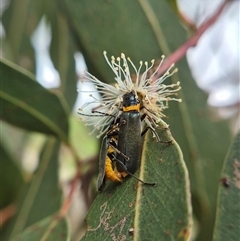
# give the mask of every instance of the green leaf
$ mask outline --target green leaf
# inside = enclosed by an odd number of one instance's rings
[[[87,216],[88,230],[82,241],[91,240],[99,240],[99,236],[103,240],[132,240],[132,235],[134,240],[187,240],[190,231],[191,221],[190,189],[189,184],[188,175],[181,151],[175,140],[172,144],[160,143],[152,139],[152,133],[148,133],[143,146],[143,151],[140,170],[135,175],[146,182],[157,182],[157,187],[144,186],[136,181],[133,177],[126,178],[122,184],[109,183],[104,191],[97,196]],[[173,137],[165,131],[158,131],[162,140],[169,140]]]
[[[61,85],[60,89],[65,98],[71,110],[76,100],[77,94],[77,78],[75,69],[74,50],[74,45],[72,36],[67,24],[66,20],[61,11],[60,12],[58,8],[57,11],[52,17],[51,22],[52,33],[51,50],[50,48],[51,55],[54,65],[58,71],[60,75],[61,79]]]
[[[216,204],[219,177],[221,172],[222,166],[230,141],[230,133],[226,121],[214,121],[206,102],[206,95],[196,87],[195,83],[189,75],[189,71],[187,69],[187,63],[183,60],[178,63],[179,71],[175,77],[181,81],[182,91],[180,94],[183,101],[179,104],[171,103],[169,108],[165,113],[168,117],[166,121],[170,126],[170,128],[175,138],[181,147],[189,173],[192,193],[192,202],[194,213],[201,228],[199,234],[198,241],[211,240],[215,220]]]
[[[223,169],[221,175],[221,179],[219,184],[218,197],[216,220],[214,232],[214,236],[213,240],[216,241],[235,240],[239,240],[240,234],[240,181],[240,133],[238,133],[235,138],[229,150],[228,154],[224,163]]]
[[[0,205],[0,209],[1,209],[6,206],[15,201],[20,188],[22,187],[23,183],[23,179],[22,174],[19,168],[16,164],[13,159],[3,145],[0,142],[0,151],[1,155],[0,164],[0,188],[1,192]]]
[[[20,234],[15,237],[15,238],[11,239],[11,241],[35,241],[39,240],[44,241],[69,241],[70,239],[68,223],[66,219],[62,217],[56,216],[52,216],[38,222],[32,225],[25,230]]]
[[[40,162],[38,168],[31,181],[25,188],[19,197],[18,206],[18,212],[15,218],[11,222],[6,230],[4,230],[4,234],[5,240],[9,240],[14,237],[21,232],[27,227],[56,212],[60,209],[62,195],[61,191],[59,187],[58,172],[58,163],[59,147],[60,143],[52,138],[50,138],[45,144],[40,157]]]
[[[4,48],[4,57],[29,70],[34,71],[35,64],[34,57],[34,52],[31,43],[30,38],[32,33],[35,29],[43,13],[42,5],[41,1],[17,0],[11,0],[8,7],[4,13],[3,11],[3,16],[2,20],[4,28],[6,32],[6,38],[10,48],[6,52]]]
[[[158,58],[163,54],[158,44],[158,39],[155,38],[155,34],[150,23],[141,6],[138,1],[116,1],[110,2],[101,0],[97,2],[92,0],[75,1],[71,0],[70,1],[62,0],[63,4],[63,8],[68,15],[68,19],[83,53],[88,65],[90,72],[107,82],[111,82],[114,80],[111,72],[103,57],[103,51],[106,50],[109,54],[109,56],[114,55],[120,56],[121,51],[130,56],[133,62],[143,60],[150,60],[153,58]],[[161,8],[163,4],[158,1],[151,1],[154,2],[158,2],[157,7]],[[164,19],[168,12],[162,16],[158,14],[159,19]],[[147,47],[150,43],[151,47]],[[156,36],[159,38],[162,36]]]
[[[66,142],[68,138],[68,117],[58,97],[54,94],[45,89],[35,81],[33,76],[28,73],[17,66],[7,61],[0,62],[1,74],[1,85],[0,96],[2,105],[1,112],[1,116],[2,120],[9,122],[9,123],[31,131],[36,131],[57,136],[57,137]]]

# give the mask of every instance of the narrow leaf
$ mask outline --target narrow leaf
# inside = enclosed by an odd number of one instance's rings
[[[54,65],[59,72],[61,80],[61,85],[60,89],[65,97],[70,109],[72,108],[76,100],[77,94],[77,78],[75,69],[74,50],[74,46],[72,34],[69,29],[66,20],[61,11],[60,12],[58,8],[57,12],[51,20],[50,18],[52,29],[52,36],[51,47],[50,51]]]
[[[35,29],[43,13],[43,10],[41,1],[17,0],[11,0],[7,9],[3,13],[2,21],[3,23],[4,29],[6,32],[6,38],[10,48],[6,51],[3,47],[3,56],[8,59],[16,63],[29,70],[34,71],[35,65],[34,56],[34,52],[31,44],[30,37],[32,33]]]
[[[215,226],[214,233],[213,241],[239,240],[240,236],[240,133],[238,133],[235,138],[230,148],[223,167],[219,184],[218,197],[217,209]]]
[[[57,216],[52,216],[47,218],[46,218],[32,225],[25,230],[20,234],[15,237],[15,238],[11,239],[11,241],[41,241],[69,241],[70,239],[67,220],[65,218]]]
[[[57,136],[64,141],[67,142],[68,128],[68,118],[58,97],[54,94],[50,92],[34,81],[34,77],[17,66],[7,61],[0,62],[1,74],[1,85],[0,96],[2,105],[1,112],[1,118],[5,121],[22,128],[32,131],[36,131]]]
[[[36,172],[33,177],[32,181],[27,185],[22,193],[19,198],[18,205],[18,212],[14,220],[13,219],[8,228],[5,232],[4,236],[7,240],[14,237],[21,232],[27,227],[51,215],[59,210],[62,196],[58,181],[58,162],[59,146],[59,142],[51,138],[46,143],[43,149],[41,154],[39,166]]]
[[[160,143],[152,139],[152,134],[148,133],[147,137],[145,138],[140,169],[135,175],[147,182],[157,182],[157,187],[144,186],[131,177],[125,179],[122,184],[109,183],[104,191],[100,193],[94,202],[87,217],[88,231],[82,240],[99,240],[99,236],[103,240],[133,240],[137,241],[142,240],[187,240],[191,226],[191,217],[190,190],[188,176],[181,151],[174,140],[172,144]],[[164,131],[159,133],[163,140],[170,140],[172,136]]]
[[[20,188],[22,187],[23,183],[23,179],[22,174],[16,163],[3,145],[4,144],[0,143],[0,151],[1,155],[0,164],[0,188],[1,192],[0,205],[0,209],[8,205],[16,200],[16,197]]]

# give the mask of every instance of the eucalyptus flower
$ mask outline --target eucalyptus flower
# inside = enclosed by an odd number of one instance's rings
[[[167,78],[177,72],[177,69],[172,70],[174,65],[170,66],[168,70],[159,78],[154,78],[164,60],[164,56],[163,55],[157,68],[154,69],[155,60],[152,60],[150,65],[146,62],[140,61],[140,64],[138,68],[134,65],[130,58],[126,57],[122,52],[121,57],[115,58],[113,55],[109,61],[106,51],[104,51],[104,56],[108,64],[114,73],[116,82],[113,86],[102,82],[88,72],[85,72],[83,77],[81,78],[83,82],[89,81],[93,83],[97,92],[101,94],[101,99],[94,96],[94,92],[89,93],[93,100],[84,104],[79,110],[79,114],[82,115],[82,120],[86,122],[86,125],[93,125],[95,130],[99,130],[99,136],[103,135],[107,130],[114,117],[116,117],[120,115],[122,111],[122,98],[124,94],[134,91],[138,100],[139,98],[141,109],[141,114],[146,114],[146,118],[144,120],[147,125],[154,129],[160,121],[167,127],[167,124],[161,120],[166,116],[162,113],[164,109],[168,108],[168,101],[176,101],[181,102],[181,99],[175,97],[180,89],[180,82],[173,84],[167,85],[163,83]],[[91,104],[100,105],[93,110],[94,114],[90,115],[85,115],[83,112],[84,108]],[[134,71],[130,72],[130,67]],[[96,118],[96,116],[101,116],[101,118]]]

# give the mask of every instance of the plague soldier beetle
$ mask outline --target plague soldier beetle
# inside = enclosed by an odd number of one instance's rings
[[[99,172],[97,182],[97,190],[101,191],[105,188],[106,179],[116,182],[122,182],[124,177],[129,175],[145,185],[156,186],[156,182],[149,183],[139,179],[134,174],[137,170],[140,164],[142,149],[142,136],[150,129],[154,134],[158,142],[170,143],[172,141],[160,141],[157,133],[151,127],[147,127],[142,133],[142,122],[147,115],[140,113],[140,102],[133,91],[123,95],[123,101],[119,116],[112,116],[114,119],[110,125],[104,137],[103,136],[99,157]],[[101,114],[95,116],[105,116],[110,114],[99,112],[95,110],[92,112]],[[84,115],[86,114],[78,113]]]
[[[123,107],[122,112],[116,120],[114,124],[112,124],[103,139],[99,157],[99,173],[98,177],[97,190],[100,191],[103,189],[105,183],[105,179],[108,179],[112,181],[121,182],[124,177],[128,175],[132,176],[143,184],[148,185],[155,186],[157,183],[151,183],[145,182],[141,180],[134,175],[140,164],[141,155],[142,149],[142,137],[147,131],[149,128],[154,133],[158,140],[159,139],[157,134],[152,128],[148,127],[141,133],[142,125],[142,121],[147,115],[140,115],[140,102],[135,96],[134,92],[129,92],[131,93],[126,93],[123,97]]]

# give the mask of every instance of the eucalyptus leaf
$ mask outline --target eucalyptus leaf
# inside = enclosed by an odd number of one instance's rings
[[[228,154],[224,163],[223,169],[221,174],[221,178],[219,183],[218,198],[216,217],[216,221],[214,231],[214,235],[213,240],[216,241],[235,240],[239,240],[240,236],[240,174],[240,133],[238,133],[235,138],[229,150]]]
[[[50,51],[54,65],[58,71],[60,75],[61,81],[61,85],[60,89],[65,98],[71,110],[76,100],[77,94],[77,77],[75,69],[74,50],[74,44],[72,36],[66,20],[64,16],[58,8],[56,14],[50,18],[52,31],[52,38]]]
[[[35,241],[39,240],[44,241],[69,241],[70,239],[67,220],[65,218],[55,215],[57,216],[52,216],[44,219],[32,225],[25,230],[20,234],[15,237],[15,238],[11,239],[11,241]]]
[[[187,170],[183,160],[181,151],[177,143],[172,138],[170,132],[164,130],[158,132],[162,140],[173,140],[171,144],[160,143],[153,139],[152,133],[148,133],[144,141],[140,168],[135,175],[146,182],[157,182],[157,187],[145,186],[139,183],[132,177],[126,178],[122,184],[109,183],[104,191],[97,196],[87,216],[88,229],[86,235],[80,240],[99,240],[99,236],[103,240],[133,240],[165,240],[187,240],[190,232],[191,224],[191,215],[190,190]]]
[[[43,13],[43,10],[41,1],[36,1],[22,0],[20,1],[16,0],[8,1],[9,5],[3,13],[2,21],[6,35],[7,42],[9,43],[9,48],[7,53],[4,48],[4,57],[29,70],[34,72],[35,65],[34,56],[34,52],[31,44],[30,37],[32,33],[35,29]]]
[[[18,194],[19,190],[22,186],[24,183],[23,177],[20,169],[17,165],[16,161],[13,160],[12,156],[8,152],[3,144],[4,143],[0,143],[0,151],[1,155],[0,164],[1,168],[0,169],[0,177],[1,175],[0,182],[1,197],[0,200],[0,209],[1,209],[15,201]]]
[[[19,67],[8,61],[4,60],[3,62],[0,62],[1,74],[1,85],[0,96],[2,105],[1,112],[1,119],[9,123],[28,130],[41,132],[47,134],[54,135],[66,142],[68,138],[68,117],[64,109],[58,96],[48,91],[35,81],[33,76],[31,76],[28,72],[23,70]]]
[[[18,211],[15,217],[9,224],[7,228],[2,235],[3,240],[10,240],[20,233],[26,228],[31,225],[55,213],[59,210],[61,203],[62,194],[59,186],[58,171],[59,142],[54,139],[55,138],[50,138],[45,144],[40,157],[40,162],[38,167],[30,183],[27,185],[19,196],[17,204]]]

